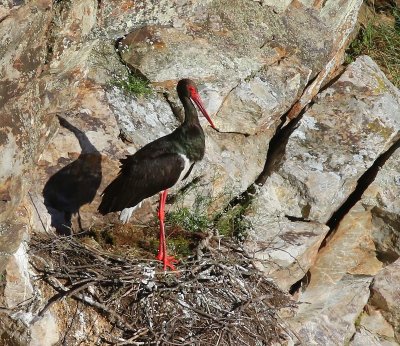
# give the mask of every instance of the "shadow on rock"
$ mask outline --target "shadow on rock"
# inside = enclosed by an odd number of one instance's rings
[[[51,226],[55,227],[58,234],[65,235],[70,235],[72,232],[72,216],[78,213],[78,221],[80,229],[82,230],[81,219],[79,212],[80,207],[84,205],[92,202],[100,185],[102,177],[101,162],[101,155],[91,143],[85,134],[62,117],[58,116],[60,125],[72,132],[78,140],[81,148],[81,153],[77,159],[60,170],[52,176],[48,180],[43,189],[44,203],[51,217]]]

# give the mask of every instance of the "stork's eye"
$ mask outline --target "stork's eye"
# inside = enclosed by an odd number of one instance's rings
[[[197,94],[196,93],[196,89],[192,86],[188,86],[188,90],[190,94],[191,95]]]

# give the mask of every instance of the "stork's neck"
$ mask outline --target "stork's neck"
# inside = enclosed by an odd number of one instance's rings
[[[182,97],[181,100],[182,103],[185,111],[185,118],[183,124],[184,125],[195,125],[199,124],[199,120],[198,118],[197,111],[192,101],[187,97]]]

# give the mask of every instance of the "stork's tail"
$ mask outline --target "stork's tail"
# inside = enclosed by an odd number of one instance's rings
[[[97,210],[103,215],[112,212],[120,211],[128,207],[123,199],[124,193],[124,185],[120,175],[111,182],[102,193],[102,200]]]
[[[97,210],[103,215],[107,214],[107,213],[120,211],[120,219],[122,223],[127,223],[131,216],[134,211],[141,206],[142,202],[136,201],[132,199],[132,193],[127,193],[127,188],[120,175],[108,185],[102,194],[102,200]],[[139,204],[135,205],[135,202]]]

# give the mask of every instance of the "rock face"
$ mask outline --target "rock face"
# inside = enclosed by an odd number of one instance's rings
[[[253,216],[252,223],[253,229],[246,243],[246,250],[256,259],[258,268],[265,272],[265,274],[274,279],[282,290],[289,290],[293,284],[300,280],[306,275],[309,268],[315,262],[318,250],[329,229],[327,226],[318,223],[292,222],[288,220],[276,220],[268,219],[261,215],[257,215],[259,222],[255,221],[255,216]]]
[[[273,173],[266,185],[261,189],[260,201],[270,213],[286,215],[313,220],[325,223],[354,190],[360,177],[374,162],[382,154],[399,139],[400,117],[399,91],[393,87],[374,62],[368,57],[362,57],[349,66],[336,82],[319,94],[312,106],[304,114],[297,128],[288,141],[282,163],[277,171]]]
[[[334,283],[328,291],[325,289],[324,293],[313,298],[311,306],[306,306],[309,302],[310,295],[301,299],[301,310],[290,322],[293,328],[298,332],[299,336],[302,341],[311,345],[344,345],[349,342],[356,330],[354,322],[362,311],[368,300],[369,288],[372,278],[368,277],[363,277],[343,276],[341,280]]]
[[[217,0],[195,2],[191,5],[185,4],[184,11],[180,12],[179,5],[172,27],[157,25],[145,26],[128,34],[119,44],[122,58],[152,81],[162,85],[170,86],[170,81],[189,76],[206,81],[208,108],[212,113],[217,112],[216,124],[221,130],[254,133],[261,129],[274,132],[280,117],[300,95],[308,82],[318,74],[321,83],[335,65],[332,60],[342,58],[340,52],[353,26],[360,3],[356,1],[344,1],[341,8],[335,6],[334,1],[328,1],[323,11],[307,7],[295,2],[288,6],[284,16],[276,15],[273,8],[257,2]],[[304,30],[297,30],[302,25]]]
[[[0,48],[3,53],[1,57],[0,103],[2,111],[2,119],[0,137],[0,195],[2,196],[0,204],[0,220],[5,221],[18,205],[26,188],[22,177],[33,164],[44,149],[44,143],[47,136],[54,131],[50,117],[41,107],[40,95],[41,91],[37,79],[41,72],[46,53],[46,32],[50,24],[51,16],[49,10],[50,2],[42,1],[13,10],[2,19]],[[24,35],[29,30],[37,39],[33,43],[31,37]],[[18,104],[14,101],[18,99]]]
[[[378,173],[375,179],[365,192],[362,197],[361,201],[365,209],[370,210],[372,218],[372,235],[378,251],[384,262],[392,262],[400,256],[399,237],[399,218],[400,202],[397,197],[400,192],[399,172],[400,170],[400,150],[396,148],[396,151],[388,158],[383,167]]]
[[[381,262],[375,258],[375,247],[370,234],[366,231],[370,229],[371,218],[362,211],[355,211],[345,217],[329,243],[319,252],[318,257],[311,267],[307,276],[306,288],[299,298],[300,305],[297,314],[292,321],[294,328],[298,330],[303,341],[313,344],[334,344],[338,339],[340,344],[344,344],[349,341],[355,332],[355,321],[362,311],[368,300],[369,294],[369,287],[372,281],[372,276],[376,274],[382,266]]]
[[[351,345],[382,345],[398,345],[399,337],[396,331],[400,321],[397,315],[399,299],[397,290],[398,244],[394,241],[398,235],[398,229],[395,225],[399,210],[397,198],[398,184],[397,180],[399,169],[398,164],[400,150],[396,149],[379,171],[374,181],[363,194],[360,201],[345,215],[334,234],[320,251],[317,259],[309,271],[305,290],[300,295],[299,301],[301,304],[296,316],[291,320],[292,325],[306,342],[320,344],[335,344],[338,337],[344,343],[351,341]],[[333,321],[339,316],[350,323],[335,326],[335,333],[327,333],[331,330],[327,321]],[[356,298],[351,300],[351,304],[340,305],[353,296],[356,291]],[[357,289],[346,290],[356,284]],[[390,217],[391,222],[383,222]],[[346,279],[346,287],[341,286]],[[381,210],[378,214],[374,210]],[[342,288],[336,291],[337,286]],[[398,147],[397,143],[392,148]],[[332,292],[337,292],[336,297]]]
[[[399,93],[380,71],[376,64],[369,57],[360,57],[356,62],[350,65],[337,81],[320,93],[313,104],[304,114],[288,141],[281,163],[262,187],[253,204],[255,212],[248,215],[254,229],[246,245],[257,259],[263,259],[262,268],[277,280],[278,284],[287,289],[306,274],[310,267],[308,287],[301,301],[314,302],[320,294],[325,302],[326,282],[339,283],[344,275],[349,273],[374,276],[383,264],[374,255],[383,244],[391,242],[385,246],[393,250],[393,239],[395,231],[374,230],[371,212],[358,205],[343,219],[327,247],[316,254],[329,229],[323,225],[354,191],[361,176],[385,152],[398,141],[400,125]],[[390,200],[386,203],[392,211],[399,210],[389,192],[383,192]],[[312,223],[290,222],[285,217],[312,220]],[[304,313],[309,317],[308,305],[301,305],[305,310],[299,309],[299,316]],[[369,209],[378,207],[374,201]],[[298,266],[299,271],[293,270],[293,265]],[[317,228],[314,220],[321,223]],[[277,267],[279,275],[273,274]],[[396,168],[391,168],[395,176]],[[391,184],[397,182],[391,178]],[[381,239],[375,239],[379,234]]]
[[[399,276],[399,270],[400,262],[398,259],[397,261],[388,266],[376,275],[371,290],[372,294],[370,298],[370,304],[379,309],[380,310],[384,318],[394,327],[396,339],[399,340],[399,334],[400,316],[399,312],[400,302]],[[394,335],[387,335],[393,338]],[[384,333],[378,333],[382,335]]]
[[[370,288],[370,295],[365,314],[361,319],[360,327],[354,338],[354,343],[369,342],[378,344],[397,345],[400,341],[400,336],[398,332],[400,318],[398,314],[400,298],[398,289],[399,285],[398,271],[400,251],[398,245],[398,226],[400,205],[397,197],[399,192],[399,182],[398,184],[400,151],[398,148],[387,160],[373,182],[364,193],[357,207],[364,209],[364,213],[369,215],[370,223],[368,229],[370,240],[375,243],[377,257],[387,266],[376,275]],[[352,209],[349,214],[353,213]]]
[[[36,0],[0,3],[0,72],[0,278],[6,278],[1,293],[0,340],[7,344],[40,345],[56,343],[68,324],[60,307],[51,308],[40,322],[33,323],[33,316],[6,312],[31,296],[39,297],[45,293],[31,283],[25,244],[29,247],[29,235],[38,232],[70,233],[72,229],[99,227],[116,220],[116,214],[102,218],[96,211],[102,190],[118,172],[118,160],[156,138],[172,131],[180,123],[179,104],[174,87],[180,78],[189,77],[198,81],[202,97],[220,132],[214,131],[203,122],[207,139],[206,158],[193,170],[189,181],[196,186],[184,195],[183,203],[190,208],[198,194],[209,198],[209,214],[218,213],[233,197],[242,194],[264,172],[268,153],[279,147],[283,153],[270,169],[270,174],[254,197],[252,207],[245,216],[252,226],[245,246],[259,267],[285,290],[292,288],[308,273],[308,280],[299,294],[300,308],[290,323],[305,343],[330,344],[337,340],[361,344],[362,340],[396,342],[399,318],[394,311],[399,297],[390,297],[385,280],[397,280],[391,269],[399,255],[399,153],[394,150],[400,136],[400,95],[371,59],[362,56],[334,81],[350,34],[354,27],[362,0],[325,1],[289,0],[280,2],[235,0],[155,1],[57,1]],[[386,152],[388,157],[382,169],[359,201],[341,221],[335,233],[326,239],[332,215],[346,202],[367,170]],[[151,84],[154,93],[145,96],[126,93],[118,87],[131,73],[144,76]],[[143,220],[150,217],[157,205],[155,197],[144,204],[136,216]],[[73,325],[74,339],[80,341],[89,328]],[[299,125],[284,138],[281,134],[295,125]],[[355,324],[368,301],[369,308]],[[371,281],[373,294],[369,297]]]

